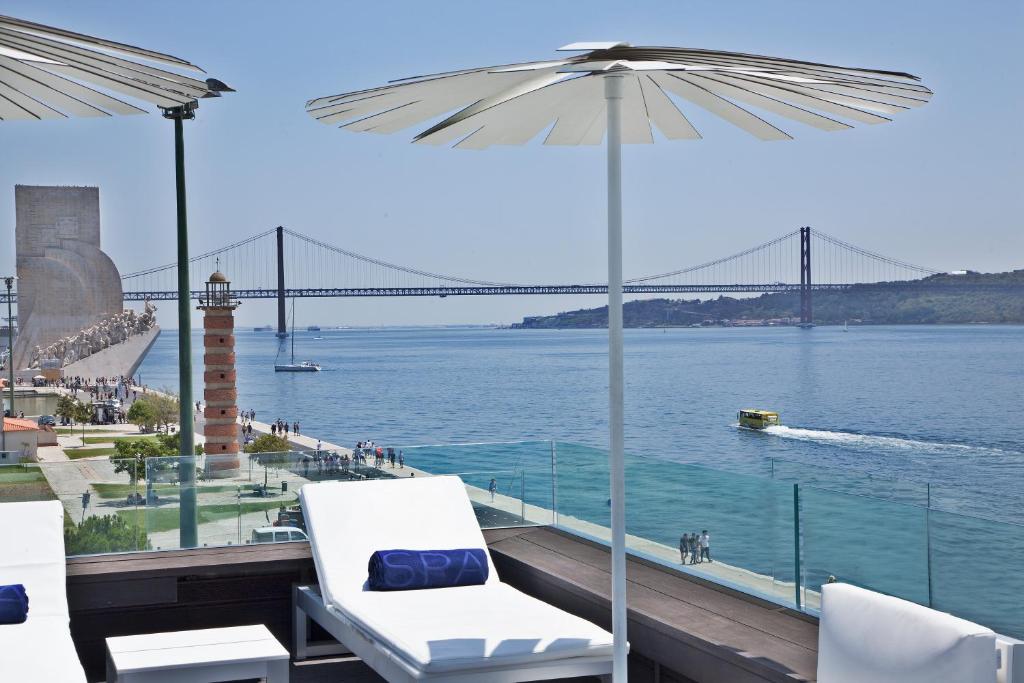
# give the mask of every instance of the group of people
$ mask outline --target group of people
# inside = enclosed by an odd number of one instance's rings
[[[348,472],[353,459],[346,454],[339,454],[333,451],[327,452],[322,451],[318,441],[318,446],[312,456],[304,455],[302,460],[304,472],[304,476],[309,477],[310,463],[312,462],[316,469],[319,476],[329,476],[337,474],[340,472]]]
[[[353,452],[353,457],[365,465],[371,457],[375,468],[382,469],[387,463],[392,468],[404,469],[405,460],[404,453],[400,450],[396,453],[395,448],[391,447],[386,448],[377,445],[371,440],[357,442]]]
[[[274,423],[271,424],[271,435],[279,435],[286,439],[290,433],[296,436],[300,435],[300,423],[297,421],[291,423],[277,418]]]
[[[696,532],[689,534],[684,533],[680,538],[679,545],[681,564],[699,564],[705,561],[712,562],[710,555],[710,535],[705,528],[698,537]]]

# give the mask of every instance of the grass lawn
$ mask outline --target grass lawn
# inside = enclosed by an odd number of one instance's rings
[[[136,435],[100,436],[87,436],[83,439],[86,444],[106,443],[116,442],[126,440],[138,440],[140,439],[153,440],[157,439],[155,434],[141,434]]]
[[[141,481],[134,487],[129,484],[97,483],[91,486],[101,498],[108,499],[126,499],[129,494],[136,491],[144,495],[146,490],[146,481]],[[179,487],[171,484],[157,484],[152,488],[158,497],[175,496],[179,493]],[[204,486],[200,485],[199,494],[232,492],[236,491],[237,486]],[[252,485],[243,485],[242,490],[247,492],[252,490]]]
[[[82,432],[81,427],[57,427],[55,431],[57,434],[62,435],[80,436]],[[86,428],[86,434],[102,434],[117,433],[116,430],[106,429],[92,429]]]
[[[282,506],[288,506],[295,503],[295,497],[273,501],[246,502],[239,505],[231,503],[205,506],[200,505],[198,512],[198,521],[200,525],[208,522],[237,517],[239,510],[243,514],[268,510],[275,510]],[[147,533],[151,533],[174,530],[179,528],[179,508],[160,508],[148,510],[140,509],[119,510],[117,514],[125,517],[129,523],[146,529]]]
[[[99,456],[107,456],[115,454],[115,447],[97,447],[93,448],[65,448],[65,453],[69,459],[73,460],[90,457]]]
[[[57,498],[54,494],[41,470],[37,467],[29,467],[22,465],[0,467],[0,502],[21,502],[43,500],[53,500]]]

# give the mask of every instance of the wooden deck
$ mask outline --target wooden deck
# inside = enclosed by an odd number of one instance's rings
[[[814,681],[816,671],[818,626],[814,618],[632,557],[627,564],[631,661],[631,671],[636,668],[635,680],[660,680],[743,683],[749,681]],[[487,531],[489,547],[502,579],[529,594],[610,628],[610,556],[607,548],[547,527]]]
[[[90,681],[103,680],[104,638],[116,635],[262,623],[290,648],[291,585],[315,582],[315,573],[308,543],[292,543],[141,553],[68,559],[68,588],[72,633]],[[813,681],[816,665],[817,624],[814,619],[640,560],[629,561],[630,677],[636,682],[688,683],[693,682]],[[486,531],[485,536],[502,579],[525,592],[607,627],[609,614],[609,555],[606,548],[546,527]],[[334,659],[292,665],[292,680],[302,683],[325,681],[374,682],[382,680],[356,659]]]

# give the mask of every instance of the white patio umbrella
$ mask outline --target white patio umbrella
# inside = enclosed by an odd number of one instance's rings
[[[202,69],[182,59],[158,52],[7,16],[0,16],[0,120],[31,120],[142,114],[145,110],[102,91],[108,91],[151,103],[164,109],[186,105],[198,98],[213,96],[227,87],[215,79],[202,80],[144,63],[149,62],[201,74]]]
[[[184,162],[183,120],[194,118],[199,98],[217,97],[233,89],[215,78],[197,79],[169,68],[203,74],[203,70],[190,62],[170,55],[101,38],[11,17],[0,15],[0,121],[61,119],[73,117],[97,117],[147,113],[144,109],[116,97],[112,93],[151,103],[161,109],[163,117],[174,120],[177,211],[180,418],[180,454],[188,457],[194,453],[193,433],[189,274]],[[180,527],[183,548],[197,545],[197,527],[194,489],[183,489]],[[189,462],[180,469],[183,484],[193,482],[194,464]]]
[[[706,110],[762,140],[786,140],[792,136],[751,111],[747,106],[826,131],[845,130],[854,122],[870,124],[889,122],[888,116],[926,103],[932,92],[908,73],[844,67],[773,57],[699,49],[663,47],[634,47],[622,42],[574,43],[558,50],[583,53],[553,60],[468,69],[398,80],[384,86],[310,100],[306,111],[318,121],[354,131],[390,133],[455,112],[416,135],[413,142],[438,145],[452,143],[458,149],[483,149],[491,145],[518,145],[527,143],[546,130],[544,145],[599,145],[607,129],[608,197],[609,375],[613,628],[615,648],[614,680],[626,681],[626,611],[623,434],[623,377],[621,227],[621,143],[653,143],[652,123],[666,139],[698,139],[701,135],[677,107],[673,97]]]

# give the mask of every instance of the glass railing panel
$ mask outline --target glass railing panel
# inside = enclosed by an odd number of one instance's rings
[[[627,546],[630,552],[654,561],[786,604],[795,603],[793,515],[790,487],[779,482],[653,458],[626,456],[626,500]],[[607,452],[602,449],[558,442],[558,527],[605,542],[610,540],[610,509]],[[687,541],[685,559],[680,549],[682,535],[698,537],[696,552]],[[708,560],[701,558],[700,539],[706,530],[710,538]]]
[[[34,463],[8,464],[0,465],[0,503],[15,502],[24,502],[53,500],[57,497],[39,465]]]
[[[802,562],[805,584],[809,591],[816,591],[833,576],[837,581],[850,583],[926,605],[929,603],[928,586],[927,509],[920,506],[800,486],[800,511],[803,545]]]
[[[366,462],[338,453],[293,452],[244,454],[238,456],[156,457],[145,459],[144,483],[140,484],[136,516],[152,549],[166,550],[182,547],[182,507],[193,493],[195,546],[208,547],[240,544],[305,540],[305,523],[297,495],[305,484],[327,481],[359,482],[374,479],[432,475],[424,470],[385,463]],[[550,466],[537,475],[523,468],[513,469],[492,468],[469,472],[452,472],[463,479],[482,528],[547,524],[551,521],[550,498]],[[182,473],[190,465],[195,467],[195,481],[182,483]],[[452,462],[478,462],[470,457]],[[531,488],[543,486],[534,496]]]
[[[929,487],[927,483],[893,476],[882,472],[844,468],[836,468],[775,458],[769,459],[770,475],[775,480],[809,486],[819,489],[894,501],[927,507],[929,499]]]
[[[1000,633],[1018,638],[1024,638],[1024,561],[1024,525],[1002,523],[934,510],[929,511],[931,588],[932,607],[987,626]]]
[[[520,441],[514,442],[403,446],[397,449],[404,462],[403,468],[395,470],[386,467],[385,472],[394,476],[456,474],[463,477],[473,504],[485,499],[489,502],[492,478],[496,495],[495,505],[490,506],[490,517],[480,519],[482,526],[515,526],[553,523],[556,494],[556,482],[552,459],[556,444],[550,441]],[[513,523],[513,517],[521,517],[519,523]],[[499,518],[509,523],[498,523]]]
[[[59,500],[64,508],[65,530],[65,550],[68,555],[126,552],[147,549],[144,528],[139,527],[135,513],[138,503],[133,494],[139,490],[126,475],[115,471],[113,464],[107,460],[81,460],[43,463],[27,463],[10,466],[0,466],[0,503],[45,500]]]

